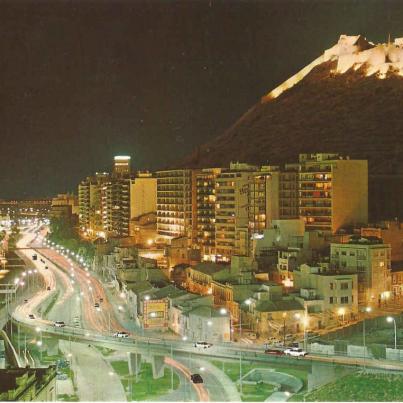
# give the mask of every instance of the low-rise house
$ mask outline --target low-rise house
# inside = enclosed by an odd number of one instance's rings
[[[231,319],[229,313],[220,309],[216,309],[210,306],[198,306],[182,314],[186,317],[184,325],[185,327],[184,336],[193,341],[223,342],[227,342],[231,340]]]
[[[295,288],[299,291],[297,300],[304,305],[307,314],[316,318],[316,321],[312,320],[311,327],[325,327],[331,325],[347,322],[356,319],[358,312],[358,279],[357,274],[353,273],[330,270],[328,266],[314,267],[303,264],[294,273]]]

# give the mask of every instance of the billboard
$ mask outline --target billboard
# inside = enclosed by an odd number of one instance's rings
[[[145,328],[156,328],[154,327],[163,328],[168,328],[168,299],[160,299],[158,300],[152,300],[144,301],[143,324]]]

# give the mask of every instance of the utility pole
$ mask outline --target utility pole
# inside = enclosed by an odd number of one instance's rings
[[[174,382],[173,369],[173,365],[171,365],[171,389],[173,392],[174,388]],[[171,342],[171,359],[173,362],[173,347]]]
[[[243,392],[242,381],[242,352],[240,349],[240,358],[239,363],[240,369],[239,367],[240,371],[239,379],[240,387],[240,391],[241,401],[242,399]]]

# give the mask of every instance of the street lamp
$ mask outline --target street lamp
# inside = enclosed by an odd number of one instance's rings
[[[344,325],[344,320],[345,310],[344,308],[339,308],[338,312],[339,316],[342,316],[342,322]]]
[[[388,316],[386,319],[388,323],[394,323],[394,349],[397,350],[397,327],[395,318],[391,316]]]
[[[240,303],[239,316],[239,342],[241,342],[242,336],[242,302]],[[252,304],[252,300],[248,298],[243,302],[248,306],[250,306]]]
[[[365,360],[366,353],[366,314],[371,312],[372,310],[372,308],[370,307],[365,307],[363,311],[364,314],[363,319],[363,339],[364,355],[364,359]]]
[[[286,338],[286,319],[287,313],[285,312],[284,311],[282,315],[283,319],[283,346],[285,346]]]

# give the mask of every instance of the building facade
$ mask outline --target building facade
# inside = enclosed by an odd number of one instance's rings
[[[380,238],[371,238],[351,237],[350,242],[341,244],[331,243],[331,251],[330,262],[334,270],[354,272],[358,274],[358,304],[361,306],[381,306],[388,303],[391,296],[391,248],[389,244],[384,244]]]
[[[299,186],[299,208],[300,216],[304,217],[307,230],[320,230],[327,232],[335,233],[344,227],[368,223],[368,166],[367,161],[359,160],[342,159],[338,154],[300,154]]]
[[[196,227],[196,183],[195,179],[196,171],[188,169],[179,170],[159,171],[157,173],[157,231],[159,236],[169,239],[180,236],[187,236],[192,240],[194,236]]]

